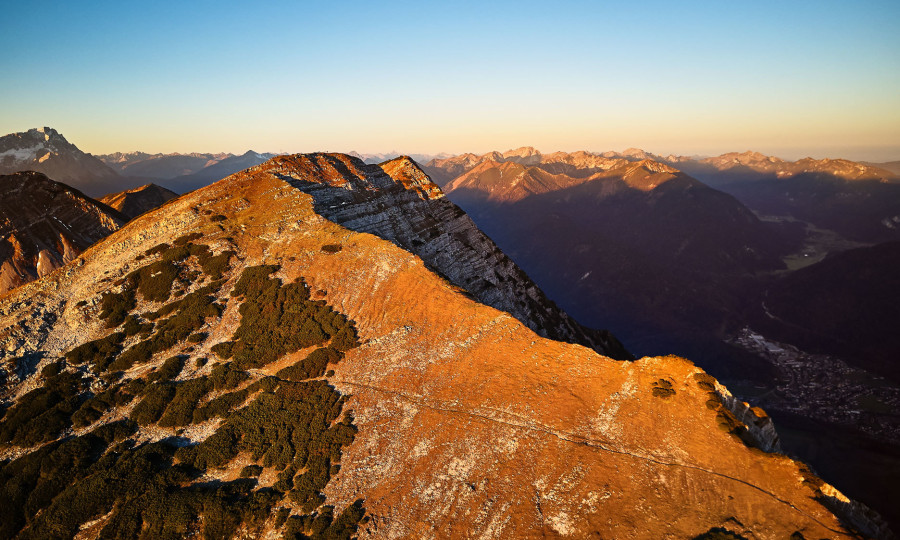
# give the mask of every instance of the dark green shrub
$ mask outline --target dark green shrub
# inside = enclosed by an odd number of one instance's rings
[[[222,307],[214,303],[214,297],[205,295],[202,289],[190,294],[178,301],[173,309],[175,313],[168,318],[156,323],[156,332],[148,338],[136,344],[119,355],[118,359],[110,365],[110,369],[128,369],[133,365],[148,362],[155,354],[167,350],[184,341],[204,325],[207,318],[218,317],[221,313]]]
[[[174,246],[162,253],[160,260],[163,262],[175,263],[180,262],[188,258],[191,254],[191,245],[186,245]]]
[[[263,471],[263,467],[256,465],[248,465],[243,468],[240,473],[240,478],[256,477],[260,475]]]
[[[153,341],[150,338],[137,343],[120,354],[118,358],[108,365],[108,369],[113,370],[128,370],[134,365],[148,362],[152,358],[154,351]]]
[[[152,382],[173,380],[179,375],[183,368],[186,356],[175,356],[166,360],[159,369],[148,376],[148,381]]]
[[[664,398],[668,398],[672,396],[676,393],[671,382],[664,379],[660,379],[653,383],[652,392],[653,396]]]
[[[715,391],[715,378],[705,373],[695,373],[693,377],[694,377],[695,381],[699,388],[708,391]]]
[[[88,399],[82,403],[78,410],[73,413],[71,419],[73,425],[77,428],[83,428],[93,423],[98,420],[109,410],[114,407],[118,407],[128,404],[135,396],[127,392],[120,386],[115,386],[104,391]]]
[[[210,219],[210,221],[215,222],[221,222],[227,220],[227,217],[221,214],[215,214],[217,215],[213,215]]]
[[[210,350],[217,355],[220,359],[227,359],[233,357],[233,348],[236,343],[229,341],[225,342],[222,342],[212,346]]]
[[[168,260],[161,260],[143,267],[130,273],[127,277],[130,287],[136,289],[146,301],[164,302],[170,298],[173,283],[178,275],[179,269],[174,263]]]
[[[723,528],[715,527],[693,538],[693,540],[747,540],[746,538]]]
[[[270,265],[246,268],[232,291],[232,295],[245,297],[240,309],[241,323],[233,337],[236,342],[231,351],[235,360],[241,367],[261,367],[288,353],[316,345],[321,345],[333,338],[334,349],[346,349],[356,345],[355,332],[351,322],[321,301],[311,301],[307,285],[301,281],[283,286],[281,279],[267,277],[279,267]]]
[[[136,305],[136,301],[134,293],[131,289],[127,289],[120,293],[105,293],[101,299],[101,312],[99,315],[100,319],[106,321],[107,328],[115,328],[125,321],[125,318]]]
[[[115,356],[122,350],[121,344],[125,338],[125,333],[121,332],[115,332],[103,338],[85,343],[71,350],[65,354],[66,359],[73,365],[80,365],[86,363],[91,364],[94,372],[98,373],[104,371],[115,358]]]
[[[321,251],[327,253],[336,253],[342,250],[342,246],[339,244],[326,244],[321,246]]]
[[[188,336],[187,341],[194,344],[203,342],[208,336],[208,333],[202,332],[196,333]]]
[[[291,510],[288,508],[279,508],[276,513],[275,528],[280,529],[285,523],[290,515]]]
[[[207,364],[208,360],[206,357],[200,357],[195,360],[195,368],[199,369],[200,368],[201,368]]]
[[[153,323],[141,323],[135,315],[129,315],[125,320],[125,324],[123,325],[122,330],[125,334],[128,337],[139,334],[147,334],[152,332],[154,326]]]
[[[236,387],[249,378],[249,375],[244,371],[236,367],[230,362],[222,364],[216,365],[209,376],[209,380],[215,390],[231,389]]]
[[[30,446],[54,439],[63,431],[72,425],[71,416],[86,398],[80,395],[83,389],[84,382],[80,374],[69,372],[59,372],[58,364],[54,364],[46,373],[43,386],[35,389],[20,397],[15,405],[8,409],[0,426],[0,443]]]
[[[332,339],[330,345],[336,350],[344,352],[354,348],[359,345],[355,327],[351,324],[347,323]]]
[[[213,280],[217,280],[221,279],[223,275],[230,267],[230,259],[237,254],[233,251],[226,251],[218,255],[213,256],[201,261],[201,265],[203,272]]]
[[[161,243],[149,249],[145,252],[148,255],[154,255],[162,253],[168,250],[171,246],[166,243]]]
[[[203,237],[203,233],[195,232],[180,237],[175,240],[174,243],[175,246],[182,246],[187,244],[195,240],[201,239]]]
[[[175,395],[176,387],[173,383],[163,382],[165,383],[154,383],[150,385],[145,389],[143,399],[136,405],[131,414],[131,419],[141,425],[147,425],[158,421],[166,408]]]
[[[307,357],[293,365],[279,371],[276,375],[277,377],[293,381],[299,381],[307,379],[320,377],[324,375],[328,364],[337,362],[343,357],[342,353],[330,347],[315,349]]]
[[[201,423],[218,416],[224,416],[234,408],[244,403],[250,394],[247,388],[237,391],[224,394],[213,399],[193,411],[192,417],[193,423]]]
[[[182,426],[190,424],[198,402],[209,390],[210,386],[205,376],[178,383],[174,397],[165,410],[158,423],[161,427]]]

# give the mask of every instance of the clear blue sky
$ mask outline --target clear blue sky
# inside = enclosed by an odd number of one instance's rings
[[[1,21],[0,134],[48,124],[86,151],[259,151],[464,152],[532,145],[544,151],[621,149],[634,146],[661,153],[716,153],[754,149],[789,158],[810,155],[884,160],[900,158],[900,0],[739,2],[718,0],[706,2],[257,2],[26,2],[6,3]]]

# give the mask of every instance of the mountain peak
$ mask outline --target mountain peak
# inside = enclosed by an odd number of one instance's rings
[[[424,197],[430,199],[437,199],[444,196],[443,192],[430,178],[414,160],[408,156],[404,155],[384,162],[378,165],[386,174],[399,183],[406,189],[415,191],[419,193]]]
[[[633,163],[627,166],[630,171],[634,171],[638,169],[643,169],[652,173],[658,173],[679,174],[679,170],[666,164],[650,159],[646,159]]]
[[[80,150],[54,129],[49,127],[31,129],[25,132],[13,133],[0,137],[0,175],[29,170],[39,171],[58,181],[66,182],[93,195],[97,192],[88,185],[118,178],[117,174],[98,159]]]
[[[525,157],[540,156],[541,154],[538,150],[533,147],[529,146],[524,146],[516,149],[512,149],[502,153],[501,155],[506,158],[513,157]]]

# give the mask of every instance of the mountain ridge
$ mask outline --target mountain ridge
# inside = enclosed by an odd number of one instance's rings
[[[121,192],[109,194],[98,200],[120,212],[130,219],[161,205],[178,196],[175,193],[153,183]]]
[[[533,329],[563,341],[583,343],[616,358],[632,358],[620,342],[610,333],[583,327],[563,312],[485,235],[481,232],[461,209],[444,197],[443,193],[414,161],[405,156],[379,165],[369,165],[354,157],[341,154],[299,154],[292,156],[279,156],[251,170],[270,170],[314,197],[317,211],[327,218],[352,230],[372,233],[389,240],[421,257],[430,268],[438,271],[450,281],[471,293],[483,303],[511,313]]]
[[[89,198],[76,189],[52,180],[39,172],[20,172],[9,175],[0,175],[0,296],[16,287],[50,273],[77,257],[80,252],[117,229],[127,221],[126,217],[104,204]]]
[[[314,195],[299,190],[287,173],[299,175],[295,156],[248,170],[145,214],[83,253],[77,264],[17,290],[0,301],[0,318],[13,332],[0,336],[4,358],[14,354],[27,376],[15,378],[2,397],[21,401],[29,389],[79,373],[93,382],[105,371],[102,354],[89,362],[93,369],[75,370],[78,354],[57,358],[91,340],[113,335],[100,316],[103,293],[127,294],[130,280],[157,274],[142,270],[168,261],[192,272],[208,249],[214,258],[229,251],[220,283],[204,269],[196,284],[174,285],[175,302],[162,317],[185,316],[185,301],[203,289],[219,307],[201,317],[197,341],[178,343],[127,369],[108,388],[124,392],[135,379],[149,380],[135,407],[102,407],[66,440],[113,448],[105,462],[129,463],[152,451],[161,465],[190,460],[200,471],[178,477],[170,492],[198,497],[232,488],[231,498],[203,499],[211,510],[224,499],[235,505],[260,492],[256,514],[233,510],[238,523],[222,530],[261,535],[282,529],[310,532],[311,525],[352,527],[363,538],[391,536],[549,535],[658,537],[662,534],[694,537],[726,528],[734,534],[778,538],[791,536],[851,538],[851,534],[822,502],[838,510],[853,504],[792,459],[748,448],[739,435],[769,424],[761,411],[735,407],[752,425],[745,424],[724,405],[731,400],[714,380],[685,360],[664,357],[625,362],[609,360],[584,347],[543,340],[507,314],[473,301],[456,287],[427,270],[422,260],[383,238],[347,229],[316,213]],[[303,359],[304,352],[243,372],[237,344],[231,360],[216,353],[223,342],[244,343],[237,326],[250,323],[254,282],[275,291],[299,282],[354,325],[360,341],[307,385],[340,392],[338,411],[353,410],[333,425],[354,426],[352,435],[339,444],[309,507],[301,503],[308,476],[301,460],[280,476],[274,463],[226,452],[221,471],[194,459],[229,433],[243,441],[240,420],[298,384],[265,376]],[[202,528],[222,523],[202,507],[185,507],[179,498],[153,499],[139,489],[134,495],[152,506],[129,506],[105,489],[89,500],[74,498],[78,485],[94,479],[99,460],[67,486],[41,486],[64,491],[68,515],[50,502],[33,501],[42,511],[22,516],[20,524],[36,532],[54,524],[95,537],[107,526],[165,526],[175,534],[185,518],[166,509],[187,511]],[[233,394],[252,387],[223,422],[179,424],[175,413],[185,398],[164,401],[160,413],[139,413],[163,388],[193,388],[230,366],[239,369]],[[143,318],[167,305],[144,296],[155,290],[136,285],[136,304],[121,315]],[[4,449],[16,467],[36,451],[18,447]],[[857,508],[847,516],[876,534],[878,525]],[[132,416],[141,423],[106,440],[102,427],[119,428]],[[313,156],[305,160],[324,169],[341,165]],[[5,428],[20,411],[11,407],[0,420]],[[123,345],[162,335],[150,328],[149,338],[133,335]],[[106,474],[125,474],[133,470],[123,465]],[[52,521],[63,515],[82,516],[72,521]],[[358,162],[338,160],[348,169],[360,167]],[[161,523],[150,509],[170,518]],[[42,456],[62,443],[50,442]],[[249,479],[236,483],[246,469]]]

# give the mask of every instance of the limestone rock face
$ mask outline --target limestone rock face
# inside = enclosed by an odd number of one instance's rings
[[[470,293],[481,302],[511,314],[539,334],[554,339],[588,346],[603,354],[621,359],[632,357],[610,333],[583,327],[552,303],[527,275],[484,234],[461,209],[444,197],[443,193],[411,159],[402,157],[377,165],[368,165],[356,158],[341,154],[309,154],[278,157],[256,168],[253,172],[267,172],[285,180],[313,197],[316,211],[328,219],[355,231],[371,233],[390,241],[422,258],[428,267]]]
[[[74,258],[87,247],[119,228],[126,221],[121,214],[65,185],[51,180],[41,173],[25,172],[0,176],[0,294],[51,272]]]
[[[339,405],[351,413],[340,421],[356,428],[329,464],[330,477],[319,499],[294,499],[284,493],[305,478],[304,468],[280,470],[265,460],[249,470],[250,453],[226,454],[192,474],[182,469],[172,489],[198,497],[226,485],[259,493],[253,514],[241,514],[234,536],[277,537],[289,526],[308,534],[318,518],[305,521],[299,515],[323,515],[346,516],[349,509],[365,510],[352,526],[360,538],[534,538],[547,536],[617,538],[693,538],[718,527],[747,538],[856,538],[847,525],[820,501],[842,500],[840,494],[793,459],[756,448],[747,425],[724,406],[725,390],[689,361],[671,356],[619,362],[583,346],[543,339],[510,314],[484,304],[430,269],[429,258],[406,251],[404,242],[420,238],[427,247],[441,219],[464,221],[411,167],[402,162],[371,169],[343,156],[317,154],[279,158],[187,195],[135,219],[61,269],[0,299],[0,358],[5,368],[4,405],[13,406],[60,373],[81,375],[92,390],[141,388],[141,401],[156,388],[181,387],[239,363],[214,351],[234,337],[246,310],[247,270],[266,265],[283,284],[303,282],[315,299],[354,321],[358,343],[312,382],[340,391]],[[94,370],[58,360],[75,347],[113,334],[100,317],[105,292],[125,290],[133,271],[203,251],[186,241],[202,242],[213,253],[233,253],[223,278],[208,286],[213,308],[192,331],[201,337],[170,344],[141,363],[123,365],[118,374],[104,373],[105,356],[89,349]],[[173,468],[195,448],[224,443],[217,431],[249,408],[239,399],[226,417],[190,421],[181,428],[146,418],[130,431],[119,433],[105,460],[154,448],[157,466],[174,454]],[[10,471],[27,471],[19,460],[130,417],[147,416],[144,400],[137,405],[100,407],[78,427],[61,425],[58,435],[32,446],[0,441],[0,459],[13,459]],[[137,325],[136,335],[119,335],[125,349],[143,340],[145,318],[161,324],[208,279],[177,280],[180,298],[165,306],[138,293],[129,309]],[[285,383],[279,370],[297,358],[289,355],[244,372],[234,386],[265,398]],[[95,538],[119,514],[112,503],[60,514],[81,538]],[[214,516],[189,514],[182,535],[206,525]],[[45,510],[20,519],[36,528],[53,513]],[[0,420],[3,434],[14,419],[25,422],[13,407]],[[233,491],[206,500],[211,504],[245,493]],[[457,242],[477,240],[462,227]],[[174,357],[180,371],[162,375]],[[365,230],[394,231],[386,240]],[[763,419],[763,412],[750,411],[743,418]],[[425,213],[415,201],[431,201]],[[189,403],[184,397],[160,404]],[[276,340],[283,326],[266,335]],[[254,425],[264,429],[274,416]],[[203,506],[183,507],[202,514]],[[107,444],[95,436],[93,446]]]

